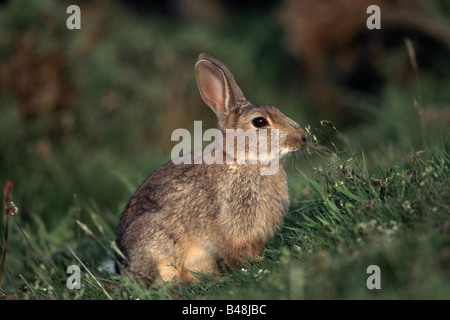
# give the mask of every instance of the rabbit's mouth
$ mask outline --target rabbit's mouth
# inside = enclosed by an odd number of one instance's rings
[[[289,155],[293,153],[295,153],[303,149],[303,146],[297,146],[293,148],[291,148],[285,147],[281,148],[280,153],[280,158],[282,158]]]
[[[299,143],[292,147],[285,147],[281,148],[280,153],[280,157],[282,157],[295,153],[299,152],[306,149],[307,145],[307,141],[306,140],[302,140],[302,143]]]
[[[280,151],[280,157],[284,157],[284,156],[304,150],[307,146],[307,140],[303,130],[301,128],[300,130],[300,136],[296,135],[297,136],[288,136],[288,138],[285,142],[285,146],[282,147]]]

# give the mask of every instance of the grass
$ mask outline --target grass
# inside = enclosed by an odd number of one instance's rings
[[[102,263],[113,258],[114,227],[103,218],[102,210],[95,202],[83,203],[75,195],[72,208],[55,230],[48,230],[44,222],[35,217],[37,228],[31,230],[20,222],[20,215],[14,217],[15,224],[12,242],[22,242],[21,262],[7,259],[7,272],[5,276],[5,297],[25,299],[258,299],[369,299],[373,298],[446,299],[450,296],[449,281],[450,253],[449,176],[450,154],[445,149],[437,152],[427,151],[413,154],[406,163],[386,165],[370,170],[365,161],[363,152],[344,160],[341,156],[315,160],[311,178],[300,172],[292,191],[297,196],[283,226],[266,247],[260,260],[251,261],[249,265],[193,285],[168,285],[159,289],[147,289],[125,277],[114,276],[100,270]],[[81,266],[81,290],[68,290],[66,268],[73,264]],[[367,268],[371,265],[378,265],[381,271],[381,290],[370,290],[366,288]]]
[[[278,39],[275,50],[267,50],[269,39],[261,36],[250,41],[255,34],[277,34],[271,23],[257,24],[251,19],[221,33],[194,25],[177,24],[163,19],[148,20],[137,18],[114,3],[104,13],[108,18],[117,17],[121,27],[98,42],[95,49],[85,55],[73,49],[89,45],[89,35],[73,33],[66,37],[53,25],[39,25],[39,43],[47,43],[58,36],[61,51],[67,54],[80,93],[75,103],[64,129],[54,127],[51,115],[42,115],[30,121],[21,120],[16,101],[6,94],[0,94],[0,183],[15,181],[11,199],[20,211],[9,217],[8,249],[5,258],[0,298],[7,299],[450,299],[450,214],[448,126],[439,122],[427,123],[424,114],[431,105],[448,105],[450,79],[445,71],[450,67],[450,63],[441,65],[443,77],[424,71],[406,88],[388,81],[376,96],[356,96],[372,106],[370,120],[337,131],[328,123],[307,115],[312,113],[297,106],[309,100],[294,86],[273,87],[272,79],[283,75],[290,66]],[[105,268],[105,262],[114,259],[115,228],[124,206],[143,179],[169,158],[170,143],[167,138],[174,128],[191,126],[194,119],[216,124],[212,115],[206,116],[193,79],[193,62],[200,51],[214,52],[229,63],[239,82],[249,95],[278,105],[292,118],[304,125],[308,122],[312,149],[286,161],[291,193],[291,207],[283,225],[265,247],[261,259],[250,261],[248,265],[192,285],[178,284],[148,289],[124,276],[111,275]],[[36,0],[25,14],[17,0],[0,14],[5,32],[15,32],[15,20],[26,26],[28,20],[37,21],[41,9],[50,15],[59,9]],[[379,265],[381,273],[381,290],[369,290],[366,285],[369,265]],[[69,290],[66,285],[69,265],[78,265],[81,271],[81,290]],[[0,211],[2,218],[0,224],[1,251],[5,248],[5,211]],[[265,73],[257,67],[269,61],[282,61]],[[0,58],[4,58],[9,49],[0,41]],[[91,30],[86,19],[85,31]]]

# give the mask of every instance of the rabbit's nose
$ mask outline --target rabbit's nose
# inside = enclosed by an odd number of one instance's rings
[[[299,136],[300,134],[301,143],[304,145],[306,145],[307,141],[306,133],[302,128],[298,128],[300,129],[297,129]]]

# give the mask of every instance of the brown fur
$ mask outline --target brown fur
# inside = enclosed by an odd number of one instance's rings
[[[132,276],[145,282],[152,281],[166,282],[176,278],[185,281],[192,281],[196,277],[190,272],[215,273],[219,264],[235,267],[246,261],[243,256],[252,257],[260,254],[263,246],[274,233],[281,222],[289,206],[289,200],[286,174],[280,163],[278,172],[273,175],[261,175],[260,170],[263,164],[175,164],[170,160],[143,182],[129,202],[123,213],[118,226],[116,243],[126,258],[121,263]],[[275,107],[263,105],[255,106],[246,100],[228,68],[215,58],[207,54],[201,54],[196,65],[196,76],[200,92],[204,100],[218,116],[220,130],[253,127],[250,122],[256,117],[263,116],[270,122],[270,127],[280,129],[280,150],[285,147],[290,151],[295,151],[305,143],[305,134],[298,124],[288,118]]]

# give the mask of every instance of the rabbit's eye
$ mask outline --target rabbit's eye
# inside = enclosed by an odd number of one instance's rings
[[[263,117],[256,117],[258,118],[254,118],[252,121],[253,126],[257,128],[261,128],[269,125],[268,120]]]

